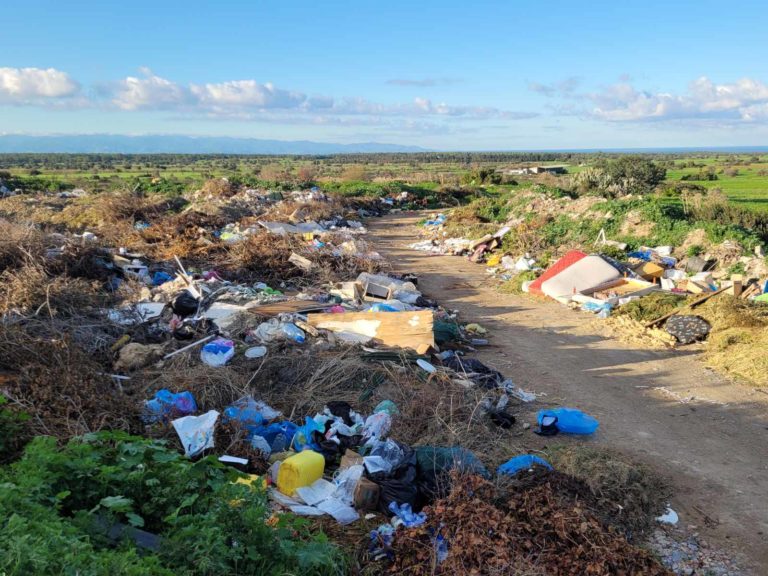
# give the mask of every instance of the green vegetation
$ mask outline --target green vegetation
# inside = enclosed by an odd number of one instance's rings
[[[0,393],[0,464],[10,461],[16,458],[28,439],[28,433],[26,428],[26,424],[30,417],[27,413],[12,410],[6,407],[7,403],[7,399]]]
[[[141,191],[175,195],[200,188],[206,180],[223,177],[245,186],[288,190],[317,184],[325,189],[345,195],[377,196],[391,193],[391,187],[415,187],[422,196],[447,187],[483,187],[488,193],[496,189],[525,188],[537,183],[569,193],[595,191],[609,197],[630,193],[646,193],[656,187],[665,190],[699,189],[703,191],[718,189],[734,204],[757,210],[768,209],[768,156],[705,153],[628,155],[601,153],[420,153],[416,154],[344,154],[327,156],[162,155],[72,154],[0,154],[0,179],[8,188],[29,191],[58,191],[80,187],[89,192],[132,190],[138,185]],[[568,175],[505,176],[503,170],[552,163],[567,165]],[[434,198],[425,204],[434,205]]]
[[[60,448],[53,437],[36,437],[27,447],[21,460],[0,470],[0,573],[11,575],[44,574],[134,575],[283,574],[345,574],[344,557],[323,535],[310,532],[308,523],[287,513],[271,518],[264,490],[234,482],[240,474],[219,464],[212,456],[193,463],[160,442],[112,432],[72,439]],[[158,549],[140,550],[134,545],[131,526],[160,536]],[[116,521],[125,527],[124,538],[111,541],[107,531]]]

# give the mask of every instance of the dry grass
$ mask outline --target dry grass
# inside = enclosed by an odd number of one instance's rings
[[[768,306],[752,303],[726,295],[719,295],[694,310],[712,325],[705,354],[705,360],[707,365],[719,371],[746,381],[757,386],[768,386],[768,356],[765,352],[768,348]]]
[[[584,482],[597,501],[596,507],[604,511],[604,519],[612,525],[621,527],[628,538],[646,531],[653,526],[654,518],[662,514],[671,491],[667,482],[649,467],[629,459],[616,451],[582,446],[569,445],[552,447],[547,450],[550,463],[559,471]]]
[[[0,369],[6,376],[2,391],[14,407],[22,409],[32,416],[30,426],[32,433],[50,435],[63,439],[103,429],[122,429],[134,432],[140,431],[137,418],[138,407],[135,401],[126,396],[104,371],[98,350],[110,345],[113,338],[104,338],[83,318],[79,319],[80,334],[68,334],[69,328],[64,322],[50,321],[26,321],[11,323],[7,318],[0,326]],[[91,350],[76,343],[78,337],[90,344]]]

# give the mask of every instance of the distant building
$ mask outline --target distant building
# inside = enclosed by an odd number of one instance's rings
[[[508,175],[525,175],[549,173],[550,174],[567,174],[566,166],[558,165],[556,166],[535,166],[519,168],[507,169],[502,170],[502,173]]]

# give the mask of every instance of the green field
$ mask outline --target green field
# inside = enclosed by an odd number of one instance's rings
[[[14,177],[14,183],[28,190],[79,187],[91,192],[103,192],[152,185],[158,191],[177,193],[199,188],[207,179],[225,177],[254,186],[275,184],[301,186],[313,183],[330,189],[345,188],[356,182],[372,183],[366,189],[375,194],[377,184],[398,181],[428,189],[466,185],[498,186],[499,182],[475,178],[476,174],[486,174],[533,165],[566,165],[569,175],[554,177],[506,176],[503,183],[514,186],[513,179],[523,188],[529,183],[542,182],[549,186],[567,189],[569,177],[608,159],[617,158],[618,154],[586,153],[421,153],[417,154],[373,154],[322,156],[228,156],[207,155],[15,154],[0,155],[0,181],[9,174]],[[768,210],[768,155],[722,154],[652,154],[644,155],[667,169],[667,187],[683,182],[711,190],[719,189],[735,204],[757,210]]]

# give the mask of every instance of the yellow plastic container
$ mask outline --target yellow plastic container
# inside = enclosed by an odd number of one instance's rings
[[[289,496],[293,496],[297,488],[308,486],[323,476],[325,461],[324,457],[320,454],[311,450],[306,450],[284,460],[280,466],[278,471],[277,486],[280,491]]]

